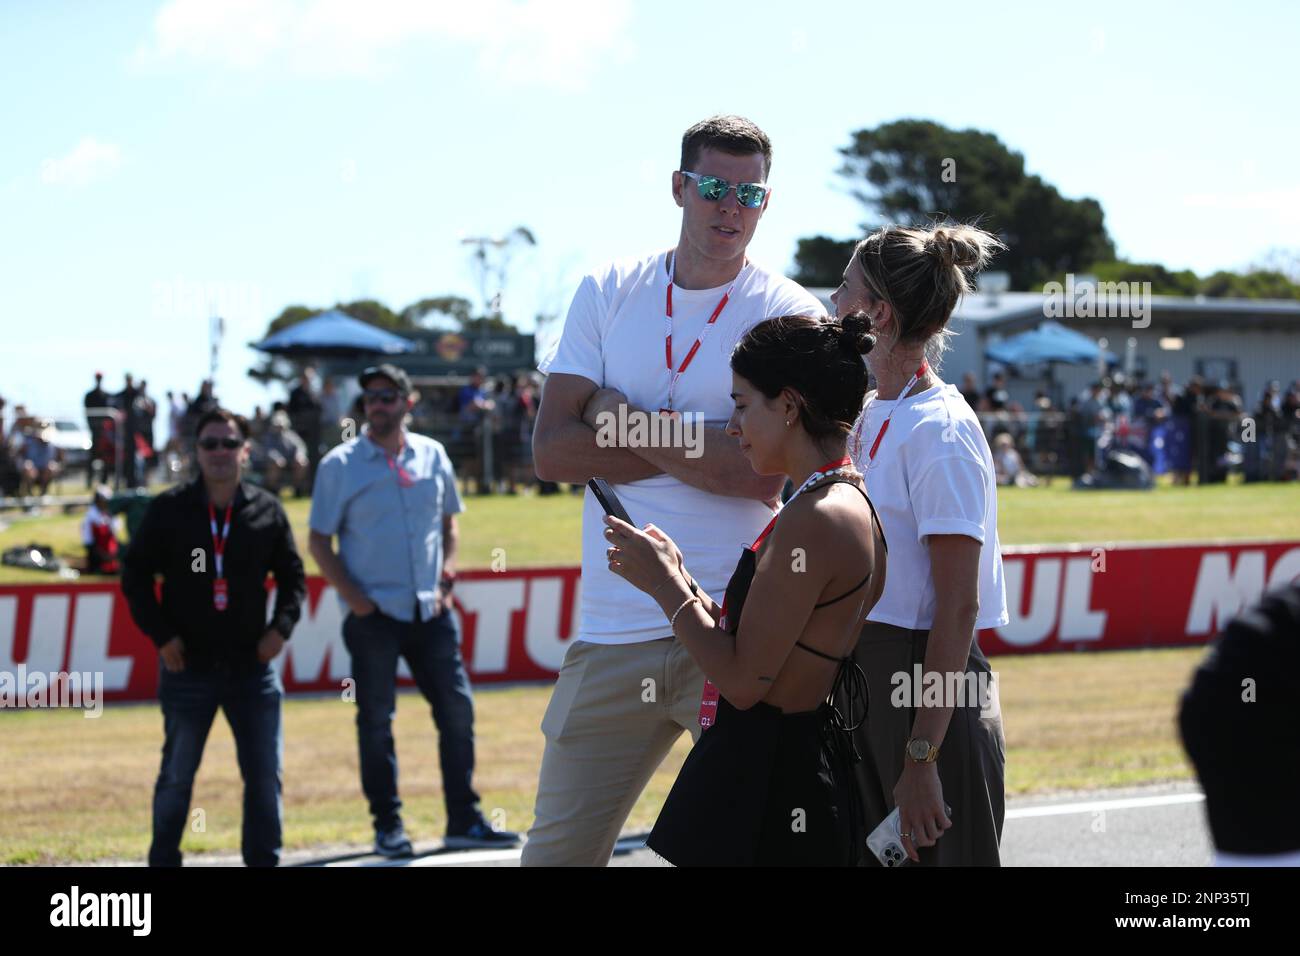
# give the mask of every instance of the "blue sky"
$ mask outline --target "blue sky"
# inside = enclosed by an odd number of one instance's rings
[[[1300,127],[1295,118],[1297,7],[1287,3],[900,4],[500,0],[460,3],[157,0],[145,3],[9,2],[0,7],[0,254],[5,347],[0,352],[0,395],[49,415],[76,411],[96,367],[118,388],[123,370],[149,379],[152,391],[193,390],[208,367],[207,302],[219,301],[229,325],[218,372],[218,395],[242,412],[274,396],[244,374],[258,356],[245,347],[287,303],[323,305],[368,295],[397,308],[431,294],[478,294],[462,238],[530,227],[540,245],[516,258],[504,303],[507,318],[528,329],[537,311],[563,312],[582,272],[609,258],[671,246],[680,215],[668,192],[683,129],[711,112],[742,112],[774,139],[773,199],[750,253],[771,267],[788,268],[797,237],[817,232],[850,237],[864,215],[834,172],[850,131],[907,116],[992,131],[1066,195],[1098,198],[1121,255],[1204,271],[1248,266],[1273,248],[1298,248]]]

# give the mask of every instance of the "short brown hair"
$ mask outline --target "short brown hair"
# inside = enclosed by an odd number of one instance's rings
[[[219,422],[227,423],[239,431],[241,438],[247,440],[249,436],[249,430],[247,422],[243,417],[224,408],[215,408],[201,415],[196,424],[194,434],[196,439],[201,435],[204,428],[212,423]]]
[[[729,154],[741,156],[757,153],[763,155],[765,179],[770,172],[772,159],[772,146],[769,138],[755,123],[743,117],[732,115],[716,115],[692,125],[683,135],[681,153],[681,171],[692,171],[703,149],[712,148]]]

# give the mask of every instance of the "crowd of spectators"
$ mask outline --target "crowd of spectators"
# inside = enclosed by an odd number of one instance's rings
[[[1005,373],[997,372],[982,387],[973,374],[965,375],[959,389],[986,426],[999,483],[1025,486],[1052,474],[1076,478],[1102,466],[1112,450],[1136,453],[1158,474],[1169,473],[1176,484],[1223,482],[1235,470],[1247,480],[1290,481],[1300,477],[1300,378],[1288,385],[1271,381],[1255,402],[1247,402],[1229,382],[1207,382],[1194,375],[1180,388],[1166,371],[1157,380],[1127,379],[1120,371],[1095,381],[1061,406],[1041,387],[1028,407],[1012,398]],[[162,400],[168,435],[161,443],[155,429],[160,410],[145,381],[125,373],[120,391],[107,391],[100,372],[82,401],[91,449],[86,461],[69,461],[58,444],[56,424],[17,405],[6,428],[6,400],[0,396],[0,497],[44,495],[63,474],[83,467],[86,488],[107,483],[120,490],[176,481],[191,474],[194,459],[193,428],[201,415],[220,405],[211,381],[203,381],[195,394],[167,392]],[[467,492],[517,494],[521,487],[535,486],[542,495],[559,489],[535,478],[530,444],[540,398],[540,378],[534,373],[493,377],[481,368],[460,388],[429,389],[413,410],[413,429],[444,441]],[[282,400],[251,415],[249,476],[272,491],[308,495],[323,453],[350,435],[345,426],[361,419],[332,379],[324,379],[308,364]]]
[[[417,409],[417,425],[424,418],[430,422],[449,415],[453,423],[445,442],[463,481],[472,482],[475,491],[487,495],[501,490],[508,494],[517,494],[520,487],[538,483],[532,467],[531,441],[534,424],[540,399],[540,384],[533,374],[492,377],[481,367],[471,376],[471,380],[454,393],[444,415],[440,417],[436,398]]]
[[[1245,480],[1291,481],[1300,477],[1300,378],[1285,389],[1279,381],[1270,382],[1254,404],[1245,401],[1237,388],[1225,381],[1210,383],[1195,375],[1180,388],[1166,371],[1157,380],[1127,379],[1120,371],[1092,383],[1060,408],[1045,389],[1038,390],[1030,408],[1011,399],[1005,375],[997,372],[982,389],[973,374],[966,374],[959,389],[982,420],[992,446],[999,483],[1023,485],[1037,483],[1036,473],[1079,476],[1102,466],[1110,452],[1131,452],[1141,457],[1155,474],[1169,473],[1176,484],[1223,483],[1231,472],[1240,472]]]

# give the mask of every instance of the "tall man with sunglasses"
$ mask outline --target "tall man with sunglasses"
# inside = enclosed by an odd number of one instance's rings
[[[447,818],[445,847],[514,846],[517,834],[494,830],[483,817],[471,782],[474,764],[473,701],[460,650],[460,633],[452,602],[458,513],[463,510],[451,461],[440,441],[407,431],[403,422],[416,401],[406,373],[389,363],[366,369],[359,378],[367,427],[364,434],[334,448],[319,462],[310,515],[310,552],[335,590],[346,613],[343,630],[355,682],[361,777],[376,831],[375,852],[388,857],[410,856],[414,850],[401,821],[396,757],[392,732],[398,658],[404,658],[421,693],[431,705],[437,730]]]
[[[584,279],[572,303],[557,349],[538,366],[548,374],[534,433],[534,458],[540,479],[576,483],[598,476],[611,482],[634,523],[657,525],[679,545],[700,587],[720,600],[740,549],[749,544],[770,518],[784,479],[758,476],[724,427],[732,412],[730,350],[749,328],[765,318],[786,314],[825,315],[824,307],[801,287],[747,259],[745,251],[770,201],[771,141],[754,123],[736,116],[716,116],[690,127],[683,136],[679,169],[672,173],[672,197],[683,213],[676,247],[633,261],[618,261]],[[602,509],[589,490],[584,505],[580,622],[541,725],[546,741],[532,828],[522,856],[525,865],[605,865],[636,798],[684,729],[698,740],[704,675],[675,639],[657,603],[608,571]],[[699,438],[679,447],[653,447],[633,439],[650,431],[633,425],[663,415],[681,415]],[[628,421],[627,439],[610,443],[607,423]]]
[[[304,571],[280,500],[240,478],[248,455],[246,423],[226,409],[215,409],[200,416],[196,427],[199,479],[161,494],[149,505],[125,558],[122,588],[137,627],[160,648],[159,698],[164,716],[164,748],[153,799],[153,837],[148,859],[151,866],[180,866],[180,842],[187,823],[193,782],[216,711],[223,710],[233,733],[244,790],[242,855],[248,866],[275,866],[279,860],[281,845],[282,683],[271,661],[280,653],[298,620],[305,591]],[[267,618],[267,574],[274,577],[277,595],[269,624]],[[161,600],[155,590],[155,574],[162,575]]]

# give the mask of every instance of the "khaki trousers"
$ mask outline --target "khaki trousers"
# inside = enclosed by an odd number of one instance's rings
[[[604,645],[575,640],[568,650],[541,726],[546,740],[535,806],[535,821],[528,834],[521,861],[524,866],[606,866],[620,832],[639,795],[684,729],[699,739],[698,709],[705,677],[681,644],[670,637],[636,644]]]

